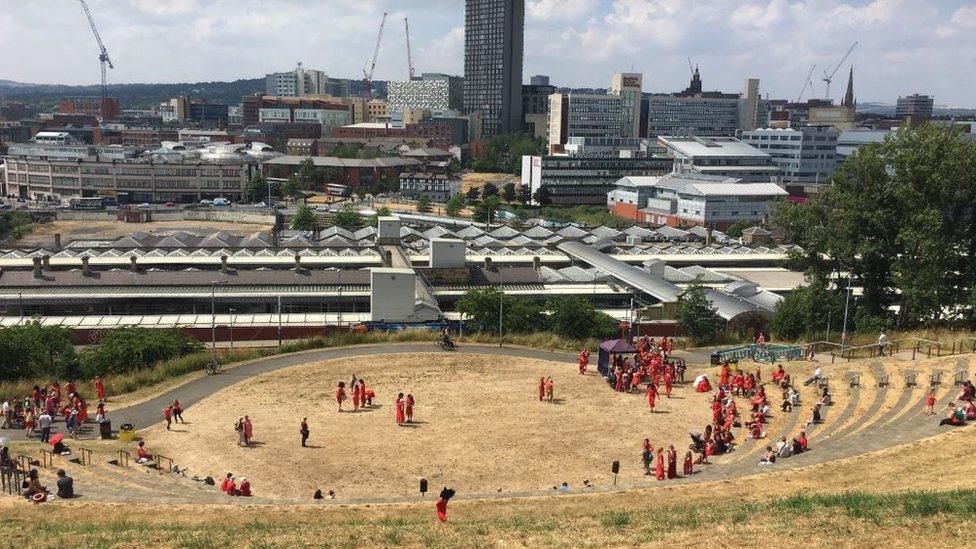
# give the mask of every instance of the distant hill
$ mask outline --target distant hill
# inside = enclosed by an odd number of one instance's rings
[[[263,78],[236,80],[231,82],[159,83],[110,84],[107,89],[108,95],[119,98],[122,108],[147,108],[174,97],[187,96],[202,98],[212,102],[234,105],[239,104],[243,96],[263,92],[265,83]],[[41,111],[49,111],[55,106],[60,98],[71,96],[96,96],[100,94],[100,85],[60,85],[23,83],[0,79],[0,93],[8,100],[22,102]],[[386,82],[378,81],[373,83],[377,96],[382,97],[386,95]],[[351,84],[352,94],[362,93],[363,85],[359,80],[353,80]]]

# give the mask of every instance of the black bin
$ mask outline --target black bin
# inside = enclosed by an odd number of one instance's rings
[[[99,421],[99,430],[101,439],[106,440],[111,440],[112,436],[111,421],[107,419]]]

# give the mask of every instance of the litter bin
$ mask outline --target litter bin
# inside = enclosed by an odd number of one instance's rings
[[[720,360],[721,355],[720,351],[713,351],[710,355],[710,361],[711,365],[717,365],[720,363],[721,359]]]
[[[124,424],[120,425],[119,433],[119,437],[118,437],[120,441],[130,442],[134,440],[136,433],[134,425],[129,423]]]
[[[107,419],[104,419],[99,422],[99,428],[100,436],[102,440],[108,440],[112,439],[111,421]]]

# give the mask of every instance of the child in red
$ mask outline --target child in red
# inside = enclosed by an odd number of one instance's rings
[[[589,350],[584,348],[581,351],[578,356],[579,366],[579,373],[584,376],[588,365],[588,361],[590,354]]]
[[[341,413],[342,409],[342,402],[346,399],[345,386],[344,382],[339,382],[337,387],[335,391],[335,398],[338,404],[338,409]]]
[[[105,389],[103,381],[100,377],[96,377],[94,384],[95,390],[98,400],[105,400]]]
[[[669,368],[664,375],[664,381],[666,393],[666,397],[670,399],[672,387],[673,376]]]
[[[934,408],[936,402],[935,389],[931,389],[926,398],[925,407],[925,412],[930,415],[935,415]]]
[[[163,416],[166,422],[166,429],[170,431],[171,425],[172,408],[173,407],[169,406],[163,409]]]
[[[405,413],[407,422],[412,424],[413,413],[415,402],[415,400],[412,394],[407,394],[406,399]]]
[[[358,383],[353,386],[352,391],[352,400],[354,407],[354,412],[357,412],[360,404],[361,394],[361,388]]]
[[[399,426],[403,424],[405,420],[404,405],[404,396],[402,392],[398,394],[398,395],[395,401],[395,420],[397,425]]]
[[[538,393],[539,401],[542,402],[544,401],[546,389],[546,381],[545,377],[541,377],[538,388]]]
[[[646,390],[646,395],[649,407],[651,412],[654,413],[655,404],[657,393],[657,389],[653,383],[648,383]]]
[[[683,469],[683,476],[689,476],[693,474],[693,461],[692,452],[688,451],[685,456],[684,460]]]

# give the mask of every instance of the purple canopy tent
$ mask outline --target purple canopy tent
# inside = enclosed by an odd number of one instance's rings
[[[598,368],[599,372],[605,377],[609,375],[611,359],[612,355],[621,354],[632,354],[636,352],[636,348],[628,341],[621,339],[615,339],[602,342],[599,347]]]

